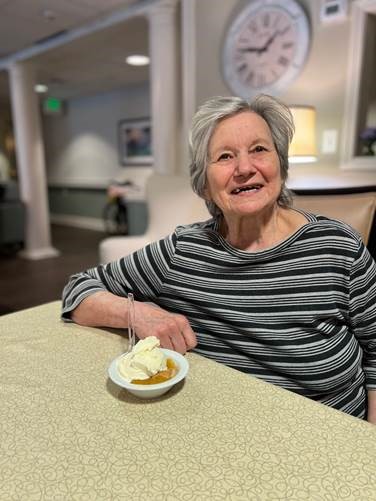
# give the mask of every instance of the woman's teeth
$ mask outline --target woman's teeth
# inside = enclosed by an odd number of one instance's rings
[[[232,191],[232,194],[238,194],[245,191],[256,191],[260,189],[262,187],[259,185],[255,185],[253,186],[249,186],[238,188]]]

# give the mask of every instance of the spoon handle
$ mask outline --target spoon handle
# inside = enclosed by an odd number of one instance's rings
[[[128,342],[129,340],[128,347],[128,351],[132,350],[135,344],[135,319],[134,302],[134,298],[133,293],[128,293],[127,297],[128,301]]]

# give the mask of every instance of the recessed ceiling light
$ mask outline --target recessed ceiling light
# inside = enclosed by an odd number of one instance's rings
[[[34,90],[38,93],[44,93],[48,91],[48,87],[46,85],[42,84],[37,84],[34,86]]]
[[[126,58],[125,60],[127,64],[137,66],[141,66],[148,65],[150,62],[150,60],[148,56],[142,55],[131,55],[127,57]]]

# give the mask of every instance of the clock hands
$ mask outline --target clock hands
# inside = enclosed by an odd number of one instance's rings
[[[281,35],[284,34],[285,30],[279,31],[281,30],[278,30],[274,32],[274,33],[267,41],[262,47],[243,47],[238,49],[238,51],[243,53],[246,52],[254,52],[260,55],[267,51],[269,47],[273,42],[277,36],[277,35]]]
[[[262,54],[260,53],[264,52],[264,47],[259,48],[257,47],[245,47],[237,49],[239,50],[237,51],[241,52],[254,52],[258,54]]]
[[[277,30],[267,41],[263,48],[263,52],[268,50],[269,47],[273,42],[276,37],[276,36],[281,34],[281,32]]]

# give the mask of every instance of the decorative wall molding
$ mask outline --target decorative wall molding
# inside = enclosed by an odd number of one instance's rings
[[[111,182],[108,180],[97,180],[82,178],[78,179],[48,179],[48,187],[57,188],[67,188],[86,189],[91,190],[89,189],[106,190]]]
[[[52,213],[50,216],[51,223],[86,229],[105,232],[105,227],[104,222],[102,219],[86,217],[73,215],[57,214]]]

